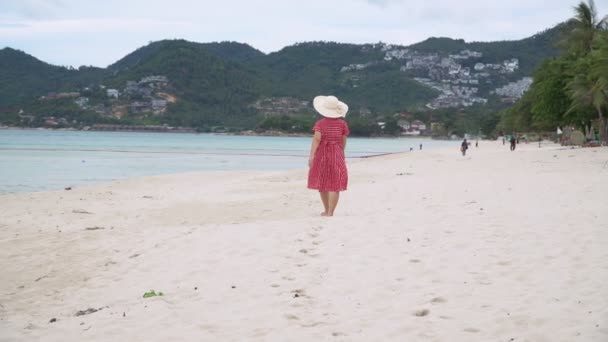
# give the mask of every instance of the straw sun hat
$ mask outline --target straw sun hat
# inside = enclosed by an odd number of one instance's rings
[[[348,110],[348,105],[340,101],[334,96],[320,96],[315,97],[313,101],[313,105],[316,111],[325,117],[330,118],[336,118],[345,117]]]

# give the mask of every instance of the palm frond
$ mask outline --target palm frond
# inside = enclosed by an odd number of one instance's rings
[[[591,105],[591,99],[589,91],[590,87],[589,83],[587,79],[584,75],[579,74],[574,77],[571,81],[567,83],[566,87],[566,91],[568,95],[572,101],[571,106],[565,114],[567,115],[582,109],[587,108]]]
[[[608,15],[606,15],[598,22],[597,27],[600,30],[608,30]]]
[[[574,7],[575,12],[574,21],[580,26],[585,29],[594,28],[597,21],[597,15],[595,9],[595,5],[593,0],[589,0],[589,4],[581,1],[578,5]]]

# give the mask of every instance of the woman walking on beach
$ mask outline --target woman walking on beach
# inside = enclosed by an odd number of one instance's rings
[[[316,111],[324,117],[316,122],[313,128],[314,134],[311,147],[309,161],[308,188],[319,191],[324,210],[320,216],[333,216],[339,197],[340,192],[347,189],[348,177],[344,151],[349,130],[347,123],[342,119],[348,111],[348,107],[345,103],[341,102],[334,96],[316,96],[313,101],[313,105]]]

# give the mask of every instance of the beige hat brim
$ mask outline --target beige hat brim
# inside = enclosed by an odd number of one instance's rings
[[[348,105],[340,101],[336,98],[332,96],[320,96],[315,97],[313,101],[313,106],[318,113],[325,117],[330,118],[337,118],[344,117],[348,111]],[[329,97],[332,97],[336,100],[332,101]],[[327,105],[331,104],[331,106]]]

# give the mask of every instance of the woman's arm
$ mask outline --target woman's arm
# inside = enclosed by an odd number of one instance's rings
[[[347,140],[347,136],[345,135],[343,135],[342,138],[342,142],[343,152],[345,149]]]
[[[311,147],[308,164],[310,168],[311,166],[317,149],[320,143],[321,139],[321,134],[319,131],[315,131],[314,135],[313,136]]]

